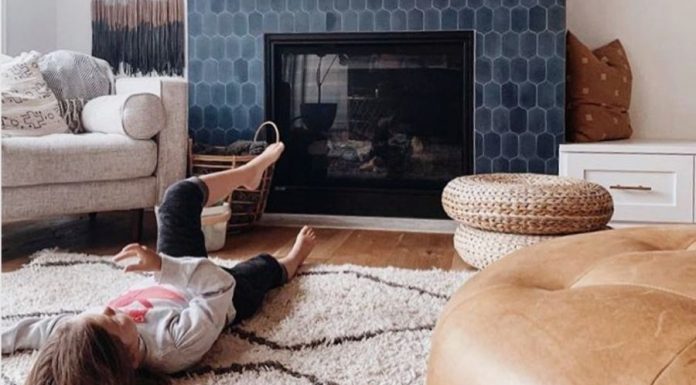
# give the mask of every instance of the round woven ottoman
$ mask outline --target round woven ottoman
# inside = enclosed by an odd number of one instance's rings
[[[547,240],[556,238],[559,236],[549,235],[526,235],[492,232],[478,229],[463,225],[459,225],[454,236],[454,245],[457,252],[464,261],[469,265],[479,269],[483,269],[500,258],[522,248]]]
[[[696,226],[665,226],[611,230],[561,237],[520,250],[492,265],[462,286],[451,298],[442,312],[432,335],[427,375],[427,385],[579,385],[683,385],[696,384]]]
[[[505,233],[532,235],[554,235],[586,232],[604,228],[613,214],[613,202],[610,194],[600,185],[582,180],[547,175],[529,174],[481,174],[456,178],[449,182],[443,191],[442,200],[443,208],[450,217],[460,223],[477,229]]]

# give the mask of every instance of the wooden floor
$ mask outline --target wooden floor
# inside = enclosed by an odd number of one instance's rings
[[[465,270],[469,268],[457,255],[452,247],[452,235],[342,229],[317,229],[318,244],[308,259],[308,263],[349,264],[378,267],[387,266],[415,269],[437,268],[447,270]],[[125,245],[132,241],[131,234],[132,214],[125,212],[100,213],[93,222],[85,215],[2,225],[2,272],[15,270],[28,261],[29,256],[39,250],[56,247],[67,251],[98,255],[113,255]],[[281,227],[257,227],[243,234],[229,235],[224,249],[210,254],[227,259],[245,259],[262,252],[268,252],[276,256],[282,256],[290,249],[299,228]],[[156,224],[153,213],[145,213],[143,243],[154,248],[156,240]]]

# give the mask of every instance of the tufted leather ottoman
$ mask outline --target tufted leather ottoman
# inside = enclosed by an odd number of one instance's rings
[[[434,331],[428,369],[428,385],[500,385],[504,384],[603,385],[676,385],[696,384],[696,227],[675,226],[613,230],[563,237],[525,248],[494,264],[464,285],[449,301]]]

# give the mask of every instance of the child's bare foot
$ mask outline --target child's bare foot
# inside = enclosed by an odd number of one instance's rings
[[[250,190],[256,190],[259,186],[265,170],[279,159],[283,152],[285,145],[280,141],[279,143],[270,144],[265,150],[245,166],[249,169],[248,182],[243,184],[244,187]]]
[[[296,240],[291,250],[286,257],[278,260],[286,268],[288,275],[288,280],[292,279],[295,276],[298,269],[303,263],[315,246],[316,240],[316,236],[313,229],[308,226],[304,226],[297,235]]]

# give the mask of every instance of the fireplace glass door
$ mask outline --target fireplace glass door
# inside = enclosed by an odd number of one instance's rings
[[[454,177],[467,173],[472,150],[467,92],[471,92],[467,79],[468,63],[464,44],[455,40],[439,43],[398,38],[365,40],[338,39],[310,44],[304,41],[273,46],[271,78],[272,84],[271,102],[272,116],[279,124],[287,150],[276,171],[274,185],[283,189],[365,189],[389,191],[438,191]]]

